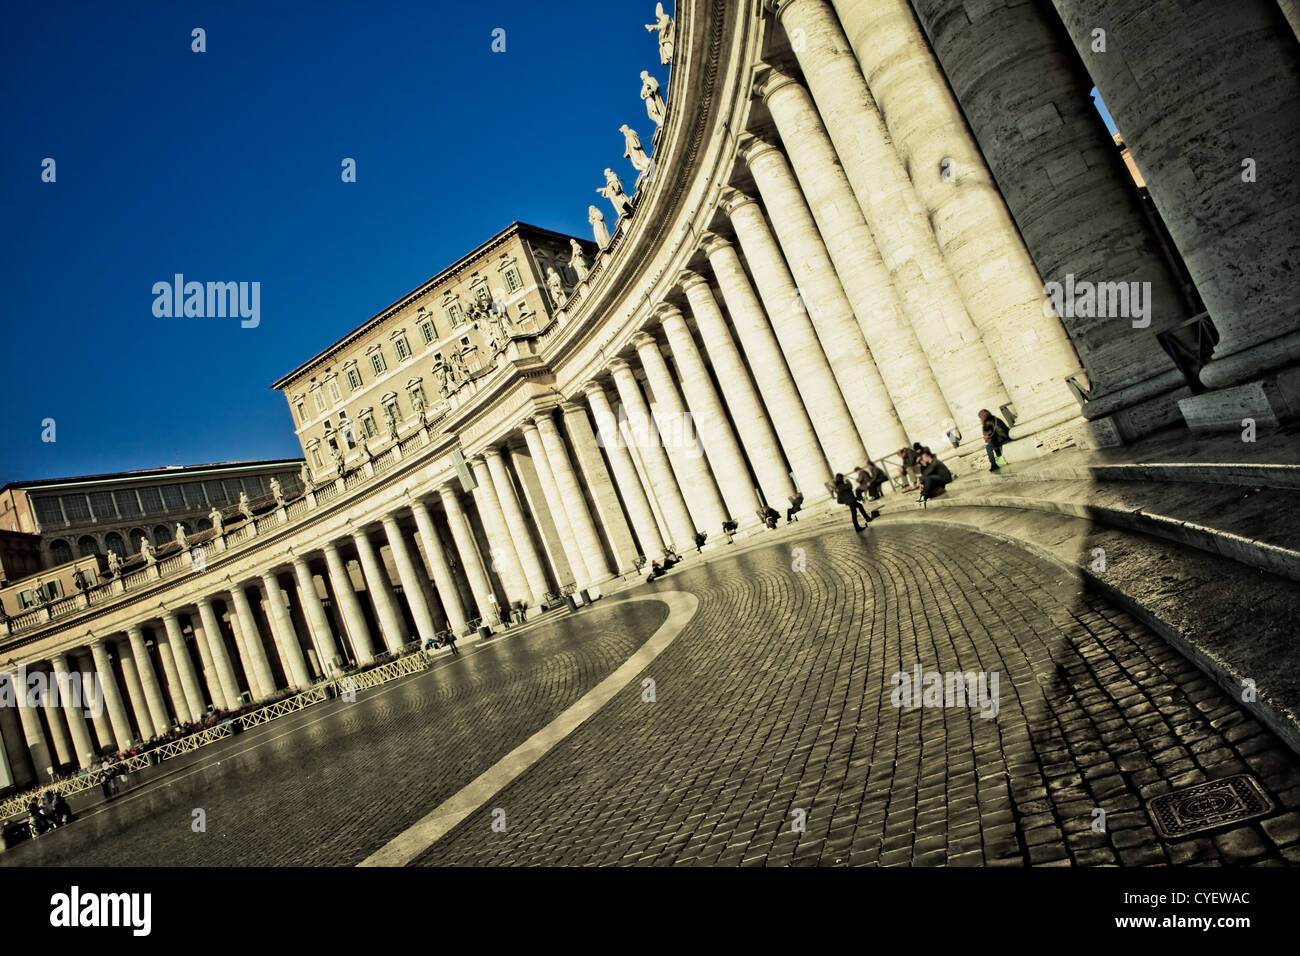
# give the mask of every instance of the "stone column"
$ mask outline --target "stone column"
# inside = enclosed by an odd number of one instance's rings
[[[533,458],[521,430],[516,441],[509,442],[506,446],[523,504],[532,516],[539,533],[541,552],[551,573],[547,579],[561,585],[573,583],[576,579],[562,543],[563,539],[558,529],[558,521],[563,515],[556,516],[549,504],[539,476],[539,467]],[[541,465],[547,472],[548,480],[553,481],[543,457]]]
[[[848,395],[841,386],[840,376],[851,382],[856,370],[840,359],[834,369],[826,355],[837,355],[830,329],[825,335],[828,349],[824,350],[781,251],[757,201],[743,194],[724,191],[724,202],[779,343],[831,471],[846,471],[866,460],[867,453],[848,403]],[[902,447],[902,440],[885,447],[889,453]],[[805,495],[816,489],[804,487]],[[899,425],[894,434],[902,435]],[[861,338],[855,327],[853,334]]]
[[[237,677],[231,662],[220,626],[211,602],[211,598],[205,596],[198,599],[197,604],[207,647],[210,654],[212,667],[215,671],[220,685],[221,692],[225,699],[225,708],[233,710],[242,705],[242,698]],[[204,660],[205,670],[208,666],[208,661]],[[209,687],[213,686],[209,677]]]
[[[562,496],[549,463],[539,430],[531,421],[526,421],[520,428],[533,463],[548,511],[555,525],[563,555],[571,573],[574,584],[581,585],[591,579],[575,534],[569,521]]]
[[[411,508],[424,549],[432,568],[434,581],[439,599],[446,614],[449,629],[458,634],[464,633],[467,626],[467,619],[461,597],[442,543],[427,507],[420,501],[412,501]]]
[[[91,650],[106,710],[111,724],[112,734],[118,750],[126,750],[133,741],[133,734],[108,654],[104,639],[100,638],[91,642]],[[24,729],[28,727],[24,717]],[[43,739],[38,736],[38,740],[43,744]],[[29,746],[32,738],[29,734]]]
[[[718,236],[705,235],[703,245],[752,373],[763,403],[758,402],[748,373],[705,278],[699,277],[709,296],[691,304],[704,345],[713,363],[726,401],[736,421],[759,419],[770,422],[801,490],[812,491],[831,481],[832,476],[816,434],[776,338],[733,244]],[[811,328],[804,332],[824,366],[825,360]],[[742,438],[753,462],[762,452],[751,446],[742,429]],[[765,440],[758,436],[754,440],[760,447]],[[827,366],[824,374],[829,380],[832,374]],[[689,300],[692,293],[683,280]]]
[[[125,686],[125,696],[131,708],[142,741],[146,741],[155,736],[156,732],[145,698],[144,692],[139,676],[133,653],[127,642],[123,641],[116,645]]]
[[[484,459],[476,456],[469,463],[477,485],[472,493],[491,548],[492,564],[500,579],[509,602],[523,601],[530,606],[534,600],[515,547],[511,525],[505,514],[491,474]]]
[[[188,705],[194,719],[200,718],[206,710],[206,702],[193,668],[186,641],[177,616],[174,612],[164,610],[163,619],[168,641],[172,649],[172,655]]]
[[[687,507],[666,453],[655,437],[655,429],[641,388],[630,366],[619,358],[610,362],[609,367],[624,410],[632,437],[640,452],[648,477],[648,490],[656,499],[673,538],[677,548],[685,550],[693,546],[696,527]]]
[[[617,421],[603,387],[595,382],[586,382],[584,387],[600,437],[600,444],[604,448],[643,555],[649,560],[660,554],[665,545],[648,498],[619,430]]]
[[[360,566],[373,604],[383,640],[388,651],[395,652],[406,642],[405,629],[396,607],[394,594],[386,572],[365,532],[363,528],[352,534],[357,548]]]
[[[46,723],[53,739],[54,749],[59,765],[65,765],[72,763],[74,756],[67,729],[64,725],[57,678],[51,665],[45,694],[42,703],[46,717]]]
[[[69,652],[70,662],[82,672],[87,704],[86,710],[91,722],[93,735],[97,748],[102,748],[114,742],[114,737],[101,687],[96,685],[94,677],[98,670],[88,644],[82,656]],[[90,676],[89,684],[85,680],[86,675]]]
[[[810,31],[798,54],[809,82],[817,81],[818,105],[803,84],[775,68],[762,81],[763,94],[845,289],[868,335],[880,323],[881,299],[891,287],[958,424],[967,429],[979,423],[979,408],[996,409],[1008,401],[1007,393],[936,242],[932,228],[897,157],[842,31],[824,0],[790,0],[781,7],[789,29]],[[876,352],[885,348],[883,336],[880,347],[868,340]],[[921,434],[943,433],[942,427]]]
[[[1200,373],[1201,382],[1215,389],[1233,385],[1300,361],[1300,308],[1295,291],[1295,276],[1300,257],[1300,179],[1293,172],[1300,130],[1300,50],[1272,0],[1237,0],[1229,5],[1208,0],[1152,0],[1137,7],[1114,0],[1053,0],[1061,19],[1146,181],[1151,196],[1192,277],[1220,336],[1212,361]],[[1100,24],[1107,28],[1104,53],[1093,36]]]
[[[421,642],[432,641],[438,631],[427,603],[420,579],[424,572],[413,558],[395,515],[391,513],[384,516],[381,520],[394,560],[407,602],[411,610]]]
[[[806,309],[862,441],[871,449],[898,449],[913,421],[928,421],[940,410],[948,410],[934,385],[930,369],[888,281],[880,283],[874,245],[858,247],[852,260],[844,262],[844,274],[839,274],[816,223],[804,194],[784,154],[767,141],[747,136],[742,153],[754,177],[798,291],[791,305]],[[868,287],[880,298],[861,305],[869,323],[858,316],[841,280],[846,278],[858,298]],[[899,351],[888,351],[889,389],[869,347],[872,342],[877,349],[889,346]],[[835,231],[836,251],[841,253],[843,238]],[[843,195],[830,202],[845,203]],[[751,260],[757,278],[759,266]],[[938,415],[936,424],[947,415]]]
[[[153,629],[172,707],[178,722],[182,724],[189,723],[203,711],[193,711],[187,696],[187,689],[184,685],[172,645],[171,635],[164,622],[164,630]],[[183,641],[180,646],[181,652],[185,652]]]
[[[311,686],[312,680],[291,616],[288,611],[278,577],[274,571],[262,573],[261,578],[267,597],[267,605],[270,611],[271,623],[278,657],[290,688],[301,689]]]
[[[256,621],[242,583],[234,582],[231,588],[234,612],[237,616],[242,637],[243,651],[245,659],[245,670],[250,679],[257,700],[264,699],[275,692],[275,684]]]
[[[28,693],[30,689],[26,683],[19,683],[16,674],[13,681],[16,697],[17,707],[26,743],[37,781],[41,783],[48,782],[47,768],[52,768],[55,762],[55,755],[47,742],[38,712],[39,703],[35,706],[29,706]],[[128,722],[126,740],[131,741]]]
[[[306,560],[299,556],[293,556],[292,560],[304,615],[310,629],[323,677],[329,678],[332,661],[339,656],[339,650],[319,595],[316,589],[311,570]],[[389,591],[389,601],[394,598]],[[398,648],[403,643],[399,639]],[[387,577],[383,581],[387,586]]]
[[[531,605],[541,605],[549,589],[541,557],[537,551],[532,537],[529,533],[529,519],[525,514],[516,494],[506,461],[500,449],[491,446],[483,452],[486,466],[519,560],[522,572],[532,596]]]
[[[1176,327],[1191,311],[1139,203],[1135,187],[1087,93],[1091,83],[1054,19],[1043,16],[1040,0],[1009,0],[977,6],[961,0],[910,1],[1042,279],[1056,284],[1147,283],[1150,325],[1138,328],[1124,318],[1067,313],[1061,318],[1087,372],[1088,397],[1083,417],[1098,421],[1097,440],[1111,445],[1181,420],[1175,399],[1186,392],[1183,379],[1159,343],[1157,333]]]
[[[332,590],[339,605],[345,628],[357,658],[357,663],[362,665],[370,663],[375,658],[375,643],[344,562],[335,542],[325,542],[322,548]],[[291,623],[287,633],[293,635]],[[305,676],[306,669],[304,664],[303,671]],[[286,619],[291,620],[286,613]]]
[[[799,59],[809,87],[865,214],[884,201],[884,189],[876,197],[883,162],[888,186],[905,205],[913,192],[919,205],[906,224],[918,232],[930,229],[966,305],[1013,400],[1021,432],[1029,433],[1079,416],[1079,405],[1066,381],[1081,371],[1080,361],[1059,319],[1045,311],[1043,285],[907,0],[878,0],[866,4],[834,0],[840,25],[823,0],[794,0],[781,8],[788,31],[803,30]],[[843,108],[860,100],[879,108],[856,114]],[[873,164],[855,136],[865,135],[878,163]],[[863,73],[870,95],[860,87]],[[892,157],[880,154],[892,145]]]
[[[457,494],[453,488],[445,485],[439,489],[450,529],[462,566],[465,570],[482,624],[488,627],[499,622],[499,614],[490,583],[477,548],[472,529]]]
[[[129,627],[127,632],[132,654],[151,720],[157,734],[160,735],[172,727],[172,722],[147,647],[142,627],[137,624]]]
[[[662,431],[666,426],[669,432],[664,441],[679,486],[682,490],[695,527],[714,535],[720,532],[722,524],[728,517],[699,440],[694,434],[695,424],[685,412],[673,378],[666,365],[659,344],[653,336],[643,332],[633,336],[633,344],[636,348],[657,406],[656,421]]]
[[[537,416],[534,422],[570,527],[586,573],[586,579],[578,582],[581,587],[589,587],[607,580],[612,574],[607,564],[595,525],[588,510],[583,489],[571,464],[564,441],[551,415],[548,411]]]
[[[718,382],[732,413],[729,419],[683,315],[673,307],[662,311],[662,324],[681,379],[682,389],[702,435],[715,475],[728,474],[720,487],[732,516],[741,520],[742,525],[757,524],[759,503],[753,494],[740,445],[744,447],[764,498],[783,507],[794,490],[774,433],[743,366],[709,285],[701,276],[688,272],[679,277],[715,370]]]
[[[74,700],[71,694],[70,670],[67,657],[63,654],[56,654],[51,657],[51,665],[58,682],[62,707],[71,735],[78,766],[83,769],[88,769],[93,765],[95,754],[95,747],[85,722],[85,710],[88,709],[90,698],[89,689],[82,685],[80,702]]]
[[[560,406],[565,428],[586,488],[590,490],[594,508],[614,558],[615,566],[620,574],[635,569],[635,559],[638,552],[625,516],[585,409],[575,404],[565,403]]]

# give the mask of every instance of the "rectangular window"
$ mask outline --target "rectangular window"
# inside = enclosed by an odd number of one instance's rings
[[[522,287],[522,282],[518,272],[515,268],[511,267],[505,271],[505,280],[508,292],[512,293]]]
[[[319,448],[313,446],[311,453],[314,465],[319,469],[323,466],[323,463]]]
[[[223,482],[227,497],[232,502],[237,502],[243,489],[239,478],[223,479]]]
[[[204,483],[208,498],[214,505],[219,505],[227,503],[227,498],[221,482],[217,480],[212,480]]]
[[[332,402],[337,403],[341,400],[341,394],[336,379],[330,379],[328,383],[329,394]]]
[[[362,387],[362,380],[359,370],[354,366],[350,366],[347,370],[347,378],[350,389],[354,391]]]
[[[305,423],[307,420],[307,416],[304,404],[301,400],[296,403],[297,413],[300,423]]]
[[[169,510],[184,511],[186,506],[181,487],[182,486],[172,484],[163,486],[161,490],[164,502]]]
[[[188,507],[192,509],[200,509],[205,507],[205,501],[201,485],[195,481],[184,485],[183,487],[185,502]]]
[[[386,415],[389,419],[396,421],[401,421],[400,410],[397,399],[395,398],[384,404]]]
[[[372,415],[368,412],[361,415],[361,424],[364,437],[368,438],[373,437],[377,434],[377,428]]]
[[[70,521],[86,520],[90,518],[90,510],[84,495],[66,495],[61,497],[64,512]]]
[[[394,345],[399,361],[404,360],[410,356],[411,352],[408,344],[404,336],[394,340]]]
[[[420,323],[419,327],[425,346],[430,344],[436,339],[436,332],[433,321],[430,319]]]
[[[149,514],[158,513],[163,510],[162,501],[157,486],[138,489],[139,498],[144,511]]]
[[[137,499],[136,494],[133,490],[127,490],[125,491],[117,491],[114,496],[119,513],[123,516],[135,516],[141,513],[139,503]]]
[[[412,403],[413,407],[418,407],[418,405],[424,401],[425,397],[423,391],[422,386],[418,385],[412,387],[408,390]]]
[[[452,328],[457,327],[463,323],[464,319],[463,313],[458,304],[453,304],[445,310]]]
[[[371,356],[372,368],[376,376],[382,375],[386,370],[386,363],[381,351],[375,351]]]
[[[90,494],[90,503],[96,519],[102,520],[116,518],[116,512],[112,502],[112,492],[96,492]]]
[[[317,412],[324,412],[327,406],[326,405],[324,394],[319,388],[313,390],[312,394]]]
[[[62,524],[64,519],[57,497],[43,497],[35,499],[35,508],[38,520],[43,525]]]

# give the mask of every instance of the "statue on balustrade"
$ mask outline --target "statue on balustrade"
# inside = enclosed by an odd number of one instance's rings
[[[156,552],[154,546],[146,538],[141,540],[141,555],[147,566],[153,566],[156,562]]]
[[[659,32],[659,49],[662,65],[670,65],[674,52],[674,44],[675,24],[673,18],[665,13],[662,2],[658,2],[656,5],[655,16],[656,23],[644,25],[648,32]]]
[[[373,462],[374,458],[374,454],[369,444],[370,437],[365,437],[360,444],[367,461]]]
[[[224,530],[222,513],[218,508],[214,506],[209,515],[214,532],[218,536],[224,535]],[[306,469],[305,463],[303,468]]]
[[[241,491],[239,496],[238,505],[238,509],[248,521],[253,521],[253,514],[250,501],[246,492]]]
[[[122,561],[114,550],[109,550],[107,554],[107,559],[108,573],[110,577],[115,577],[121,573]]]
[[[189,546],[187,536],[183,524],[177,522],[175,536],[175,540],[181,550],[188,550]]]
[[[269,487],[272,495],[279,506],[283,507],[285,504],[285,499],[283,493],[281,484],[277,477],[272,477],[269,481]]]
[[[647,114],[657,127],[662,126],[666,117],[666,105],[661,93],[661,89],[657,80],[646,71],[642,70],[640,75],[643,81],[641,92],[641,97],[646,103]]]
[[[418,419],[423,422],[425,415],[425,402],[423,392],[421,388],[417,386],[411,393],[411,397],[413,408]]]
[[[589,205],[588,221],[592,225],[595,240],[599,248],[603,250],[610,243],[610,235],[603,215],[595,205]]]
[[[604,172],[606,185],[595,191],[609,200],[619,216],[630,214],[632,207],[631,201],[625,193],[621,182],[615,173],[610,168],[606,168]]]
[[[458,386],[468,379],[468,369],[463,355],[458,351],[453,350],[449,356],[449,364],[453,387]]]
[[[625,137],[625,150],[624,157],[628,159],[636,170],[643,172],[651,167],[652,161],[643,148],[637,132],[624,123],[620,128]]]
[[[551,294],[557,306],[562,308],[567,301],[567,297],[563,289],[562,281],[559,275],[556,271],[553,266],[548,266],[546,281]]]
[[[304,490],[310,490],[313,486],[312,477],[309,468],[305,462],[301,465],[299,477]]]
[[[437,381],[437,387],[440,394],[445,398],[450,396],[452,389],[452,384],[450,380],[450,368],[445,362],[439,359],[433,370]]]
[[[570,239],[572,253],[569,264],[574,271],[580,281],[585,281],[589,274],[589,266],[585,257],[581,246],[577,239]]]

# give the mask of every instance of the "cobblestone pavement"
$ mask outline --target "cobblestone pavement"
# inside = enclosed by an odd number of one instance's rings
[[[197,766],[123,797],[73,824],[0,854],[0,863],[12,865],[353,865],[475,777],[520,742],[555,717],[629,657],[666,617],[666,607],[653,601],[621,605],[610,600],[568,618],[479,646],[463,643],[460,658],[439,658],[434,670],[359,694],[355,703],[332,701],[271,723],[261,741],[246,733],[209,748],[214,754]],[[207,832],[195,833],[191,827],[195,808],[205,810]]]
[[[872,529],[859,536],[841,529],[719,562],[667,582],[701,597],[698,617],[645,673],[656,681],[655,702],[644,702],[639,681],[417,861],[432,864],[1056,864],[1300,863],[1300,761],[1210,681],[1145,627],[1020,550],[964,530],[911,525]],[[1153,830],[1143,802],[1163,792],[1240,772],[1255,772],[1279,804],[1269,818],[1202,837],[1164,843]],[[1000,671],[1000,710],[993,720],[970,708],[897,708],[892,702],[893,674],[918,664],[927,671]],[[1093,833],[1094,808],[1105,810],[1106,832]],[[505,811],[506,831],[493,831],[491,809]]]
[[[601,711],[418,859],[429,864],[1219,864],[1300,863],[1300,760],[1157,636],[1100,598],[1086,596],[1043,560],[974,532],[912,523],[854,532],[836,526],[673,572],[662,585],[698,595],[699,611],[676,640]],[[301,715],[301,726],[245,754],[235,739],[221,761],[117,803],[79,824],[0,855],[5,863],[349,864],[359,861],[444,800],[618,666],[665,618],[662,604],[610,600],[574,618],[490,645],[485,651],[331,711]],[[1268,817],[1194,839],[1163,842],[1152,828],[1143,802],[1172,789],[1241,772],[1254,772],[1279,805]],[[892,674],[923,670],[998,672],[998,714],[986,719],[976,707],[894,707]],[[208,833],[189,831],[194,807],[208,810]],[[1106,831],[1093,833],[1094,808],[1106,813]],[[642,678],[654,679],[650,702]]]

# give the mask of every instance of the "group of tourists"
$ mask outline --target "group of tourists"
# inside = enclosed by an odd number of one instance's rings
[[[664,548],[663,558],[651,561],[651,568],[647,578],[647,583],[651,583],[664,574],[683,559],[670,546]]]
[[[33,797],[28,806],[28,824],[31,836],[34,838],[48,831],[73,821],[74,817],[70,807],[62,793],[54,790],[48,790],[38,799]]]
[[[862,531],[879,513],[879,509],[875,509],[869,514],[862,502],[864,495],[871,501],[879,499],[883,494],[881,489],[887,477],[879,465],[868,459],[867,467],[857,466],[847,478],[843,473],[836,473],[833,484],[836,502],[849,506],[855,531]],[[861,526],[857,518],[860,514],[863,520]]]

